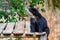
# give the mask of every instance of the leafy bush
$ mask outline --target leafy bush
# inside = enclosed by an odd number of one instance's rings
[[[17,13],[19,16],[19,17],[23,17],[22,18],[26,16],[25,4],[23,3],[26,1],[22,0],[9,0],[10,5],[10,9],[14,9]]]
[[[26,9],[27,7],[25,6],[28,6],[24,3],[28,1],[30,5],[29,7],[33,7],[37,5],[38,4],[42,4],[42,8],[43,7],[44,7],[44,0],[31,0],[31,2],[30,2],[27,0],[7,0],[9,4],[9,9],[4,11],[0,11],[0,19],[2,19],[4,16],[5,21],[3,22],[16,22],[22,18],[23,20],[26,15]],[[3,3],[4,2],[0,2],[0,7],[2,7]],[[42,12],[46,11],[44,9],[44,8],[41,9]],[[17,18],[17,16],[18,16],[18,17]],[[1,21],[1,22],[2,22],[3,21]]]
[[[8,13],[4,11],[0,11],[0,19],[4,18],[4,20],[1,21],[4,21],[5,20],[5,22],[17,22],[17,20],[15,16],[17,15],[13,13],[8,14]]]
[[[44,5],[44,0],[32,0],[32,2],[30,2],[30,6],[33,7],[37,5],[38,4],[42,4],[43,7]]]

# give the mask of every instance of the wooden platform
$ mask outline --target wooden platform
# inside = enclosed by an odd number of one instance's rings
[[[10,36],[14,38],[18,37],[25,38],[32,38],[36,37],[40,38],[40,40],[41,40],[44,39],[42,40],[47,40],[47,37],[46,32],[39,33],[35,32],[35,33],[30,32],[31,28],[30,30],[30,22],[28,21],[25,22],[23,21],[15,23],[0,23],[0,38],[6,38],[10,37]]]

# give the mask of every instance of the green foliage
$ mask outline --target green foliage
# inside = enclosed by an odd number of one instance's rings
[[[25,4],[24,5],[25,0],[10,0],[9,3],[10,1],[10,6],[15,10],[20,17],[23,17],[21,16],[25,17],[26,15]]]
[[[44,12],[45,12],[45,9],[43,8],[44,6],[44,0],[32,0],[32,2],[30,2],[30,7],[33,7],[40,4],[41,6],[42,4],[42,7],[41,11]]]
[[[43,7],[44,3],[44,0],[32,0],[32,2],[30,2],[30,6],[33,7],[37,5],[38,4],[42,4]]]
[[[26,12],[25,8],[26,6],[24,2],[26,1],[26,0],[9,0],[10,6],[12,8],[16,11],[20,18],[21,16],[22,18],[26,16]],[[42,7],[44,7],[44,0],[30,0],[33,2],[30,2],[27,0],[29,3],[30,3],[30,7],[33,7],[37,5],[38,4],[42,4]],[[44,12],[43,10],[42,12]]]
[[[21,40],[21,37],[19,37],[14,40]],[[13,38],[11,37],[7,40],[13,40]]]
[[[10,9],[11,7],[9,7],[9,10],[10,12],[7,12],[7,10],[4,11],[4,10],[0,10],[0,23],[3,23],[3,22],[17,22],[17,18],[15,17],[16,16],[16,13],[14,13],[16,11],[12,8],[12,9]],[[0,1],[0,7],[2,7],[4,3],[5,3]],[[4,20],[1,20],[2,19],[4,18]],[[6,20],[4,21],[4,20]],[[1,9],[1,8],[0,8]]]
[[[13,40],[11,36],[10,39],[7,40]]]
[[[10,1],[10,6],[11,6],[15,9],[21,9],[19,8],[23,6],[23,0],[10,0],[9,3]]]
[[[0,11],[0,19],[3,17],[6,19],[8,16],[6,12],[2,11]]]
[[[0,6],[1,8],[3,4],[0,0]]]
[[[0,21],[0,23],[3,23],[3,21]]]
[[[17,37],[19,38],[16,38],[16,40],[21,40],[21,37]]]
[[[45,12],[45,9],[43,8],[40,10],[43,12]]]
[[[9,7],[10,13],[7,12],[7,10],[3,11],[0,11],[0,18],[1,20],[3,16],[5,20],[5,22],[17,22],[16,14],[17,15],[19,16],[18,20],[19,19],[22,17],[23,20],[26,15],[26,13],[25,6],[26,8],[25,1],[28,1],[26,0],[7,0],[9,3]],[[30,3],[30,7],[33,7],[37,5],[38,4],[42,4],[42,7],[44,7],[44,0],[31,0],[33,1],[28,3]],[[0,7],[2,7],[3,3],[4,2],[0,2]],[[44,8],[40,9],[43,11],[41,12],[45,12]],[[1,22],[2,24],[2,21]]]
[[[17,19],[16,18],[12,18],[8,17],[5,22],[17,22]]]
[[[14,13],[12,13],[8,14],[8,13],[4,11],[0,11],[0,18],[1,20],[3,16],[6,21],[4,22],[17,22],[17,19],[15,18],[16,14]],[[1,24],[2,22],[3,21],[0,22]]]
[[[10,18],[10,22],[17,22],[17,19],[16,18],[12,18],[11,20]]]

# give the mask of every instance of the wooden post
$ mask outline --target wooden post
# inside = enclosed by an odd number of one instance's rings
[[[39,35],[39,40],[47,40],[47,34],[44,35],[40,36]]]

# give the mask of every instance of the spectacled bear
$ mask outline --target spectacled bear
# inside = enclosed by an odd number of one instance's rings
[[[31,32],[40,32],[38,33],[42,32],[46,32],[48,37],[49,33],[49,28],[48,28],[46,19],[40,14],[36,8],[34,8],[30,7],[29,10],[33,15],[34,17],[35,15],[35,18],[31,17],[30,21],[31,23],[31,27],[30,25],[31,29]]]

